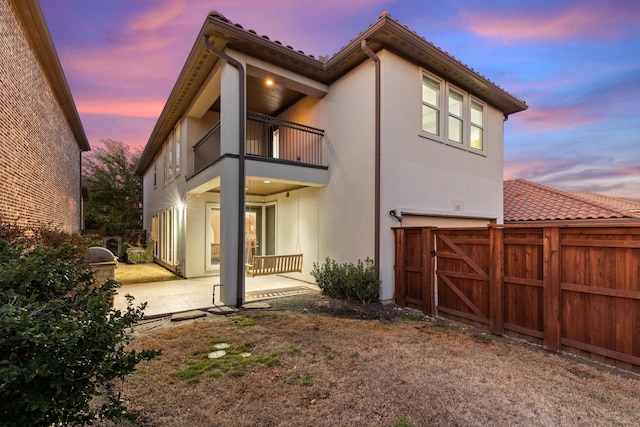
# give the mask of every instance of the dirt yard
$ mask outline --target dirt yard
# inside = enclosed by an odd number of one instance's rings
[[[570,356],[551,354],[530,345],[488,335],[471,328],[425,318],[412,311],[377,305],[365,309],[315,295],[270,300],[273,309],[223,317],[208,316],[205,320],[176,325],[163,318],[139,325],[134,345],[139,348],[162,348],[163,356],[140,365],[138,372],[114,388],[139,416],[139,426],[550,426],[637,425],[640,418],[640,379],[632,374],[601,367]],[[227,354],[219,358],[211,358],[221,350]]]

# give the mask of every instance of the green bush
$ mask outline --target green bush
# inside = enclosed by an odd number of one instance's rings
[[[107,403],[95,409],[90,403],[91,399],[100,393],[111,380],[122,379],[134,370],[138,362],[155,357],[159,352],[152,350],[126,351],[131,326],[142,317],[144,305],[134,308],[130,297],[128,307],[124,312],[111,309],[111,302],[119,283],[112,280],[97,285],[92,272],[80,264],[87,248],[81,236],[43,229],[24,230],[0,221],[0,425],[24,426],[89,424],[99,418],[120,419],[133,417],[119,399],[113,396],[107,396]]]
[[[127,261],[129,264],[148,263],[153,262],[153,255],[149,249],[138,247],[131,247],[126,250],[127,257]]]
[[[349,300],[355,300],[365,304],[377,301],[379,296],[379,291],[380,281],[378,278],[378,273],[373,261],[368,258],[363,262],[359,259],[357,264],[349,263],[339,264],[327,257],[323,265],[313,264],[313,269],[311,273],[323,293],[333,297]]]

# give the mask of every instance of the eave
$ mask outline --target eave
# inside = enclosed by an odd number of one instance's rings
[[[507,115],[528,109],[526,103],[510,94],[492,82],[393,19],[386,13],[328,60],[316,58],[255,33],[231,22],[218,12],[212,11],[208,16],[196,39],[190,53],[144,150],[135,173],[142,175],[148,168],[177,121],[187,109],[198,89],[215,65],[217,58],[205,50],[202,39],[206,35],[217,49],[223,50],[227,48],[269,63],[321,83],[329,85],[368,59],[360,45],[364,39],[373,51],[387,49],[420,66],[429,69],[491,104]]]
[[[41,9],[37,0],[14,0],[13,4],[26,30],[27,35],[49,81],[54,94],[64,114],[81,151],[89,151],[90,147],[80,118],[52,40]]]

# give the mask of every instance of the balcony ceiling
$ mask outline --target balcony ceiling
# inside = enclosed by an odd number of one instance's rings
[[[246,176],[246,194],[250,196],[260,196],[264,197],[296,190],[305,187],[305,186],[295,182],[280,181],[274,180],[268,180],[264,178]],[[209,192],[218,193],[220,192],[220,184],[218,179],[217,184],[209,190]]]
[[[277,116],[305,96],[305,95],[295,90],[289,88],[275,81],[272,86],[267,86],[263,79],[249,75],[246,76],[247,84],[247,110],[261,113],[273,116]],[[220,101],[218,98],[211,107],[210,110],[220,112]]]
[[[272,181],[269,183],[265,183],[263,178],[255,178],[247,177],[246,182],[246,195],[267,196],[294,190],[304,187],[298,183],[288,182]]]

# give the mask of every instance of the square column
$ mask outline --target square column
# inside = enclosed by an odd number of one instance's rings
[[[238,70],[226,62],[221,68],[221,92],[220,125],[221,153],[224,158],[220,162],[221,259],[220,269],[221,299],[224,304],[230,306],[235,306],[243,303],[245,290],[244,255],[245,177],[241,175],[240,147],[244,148],[245,141],[239,141],[246,125],[246,111],[240,111],[240,106],[245,104],[240,98],[240,74]]]

